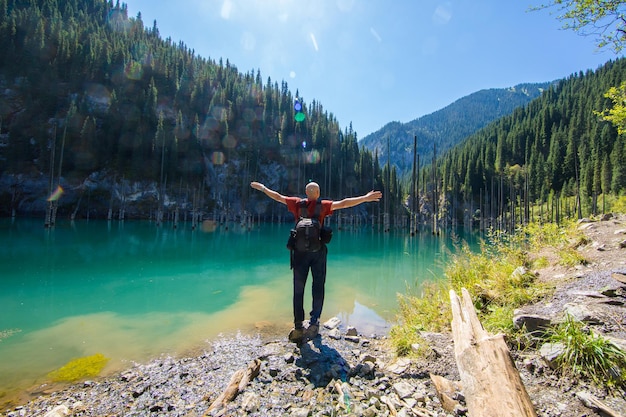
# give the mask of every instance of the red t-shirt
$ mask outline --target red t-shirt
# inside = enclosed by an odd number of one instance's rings
[[[302,199],[298,197],[286,197],[286,202],[288,210],[293,214],[296,220],[300,218],[300,208],[299,204]],[[319,219],[318,219],[322,226],[325,217],[332,214],[332,200],[321,200],[321,207]],[[307,203],[308,215],[313,216],[315,212],[316,200],[310,200],[306,199]]]

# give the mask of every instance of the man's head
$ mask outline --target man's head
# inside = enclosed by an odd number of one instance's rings
[[[306,185],[306,187],[305,192],[308,199],[311,200],[315,200],[319,199],[320,195],[320,189],[319,185],[315,182],[311,182]]]

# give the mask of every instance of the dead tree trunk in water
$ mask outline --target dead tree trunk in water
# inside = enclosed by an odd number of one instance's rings
[[[436,165],[436,145],[437,144],[433,143],[433,161],[432,165],[433,185],[433,235],[439,235],[438,224],[438,189]]]
[[[417,169],[417,137],[418,136],[414,135],[413,163],[412,174],[412,187],[411,191],[412,201],[412,205],[410,227],[410,231],[411,235],[415,234],[418,228],[417,223],[419,204],[417,197],[416,173]]]
[[[53,127],[53,134],[51,147],[50,168],[49,188],[48,199],[48,206],[46,210],[44,225],[45,228],[51,227],[52,223],[53,201],[51,200],[52,194],[54,190],[54,170],[56,147],[56,122]]]

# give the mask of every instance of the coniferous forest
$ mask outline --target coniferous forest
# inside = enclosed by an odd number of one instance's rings
[[[604,95],[610,87],[620,85],[626,78],[626,61],[622,59],[605,64],[602,68],[571,75],[557,83],[536,100],[491,124],[467,139],[449,152],[436,163],[441,180],[442,197],[448,216],[452,219],[475,217],[492,222],[496,219],[523,222],[539,217],[553,221],[565,216],[578,217],[599,214],[607,211],[607,196],[623,195],[626,190],[626,140],[618,135],[613,125],[597,115],[612,104]]]
[[[249,182],[256,179],[285,194],[301,194],[308,179],[320,183],[324,197],[337,199],[377,189],[384,190],[384,200],[380,205],[360,207],[346,211],[363,220],[403,225],[410,219],[417,224],[468,224],[511,225],[537,217],[550,220],[566,215],[588,215],[605,211],[606,196],[623,194],[626,188],[625,143],[613,126],[595,114],[612,105],[603,94],[626,79],[626,60],[609,61],[604,67],[569,76],[552,85],[539,98],[485,127],[445,153],[414,167],[412,175],[399,175],[393,160],[380,166],[377,155],[360,145],[351,124],[345,127],[317,101],[306,102],[306,92],[290,91],[286,82],[262,78],[261,69],[240,70],[225,58],[201,57],[185,45],[160,36],[156,22],[145,24],[140,15],[129,17],[126,5],[110,0],[0,0],[0,216],[57,214],[73,218],[119,216],[162,219],[177,215],[241,217],[251,215],[271,221],[278,211],[250,189]],[[456,130],[464,120],[454,120],[447,129]],[[302,105],[302,112],[295,111],[294,103]]]
[[[350,127],[341,129],[337,120],[317,102],[308,103],[289,90],[287,83],[262,79],[260,70],[241,72],[227,61],[201,57],[185,46],[160,37],[156,23],[149,29],[139,15],[131,19],[124,4],[95,0],[0,0],[0,39],[2,96],[0,100],[2,175],[12,174],[13,182],[2,196],[3,214],[29,207],[37,211],[37,199],[45,201],[47,195],[30,195],[24,176],[40,175],[50,177],[51,191],[61,184],[66,193],[58,200],[59,210],[72,211],[84,193],[89,193],[90,204],[116,207],[126,203],[130,214],[134,183],[153,184],[152,192],[143,192],[145,207],[135,207],[136,215],[145,216],[150,209],[197,206],[206,212],[215,209],[242,212],[251,207],[249,182],[256,178],[286,193],[302,193],[307,179],[317,180],[328,195],[336,198],[380,188],[391,190],[386,197],[399,206],[399,187],[381,183],[385,177],[395,182],[395,175],[386,174],[369,151],[359,150],[356,133]],[[300,100],[305,120],[296,122],[294,102]],[[112,181],[108,191],[99,185]]]

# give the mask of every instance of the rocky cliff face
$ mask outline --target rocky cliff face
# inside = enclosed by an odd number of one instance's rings
[[[262,197],[250,192],[249,182],[253,180],[240,174],[239,161],[235,160],[218,166],[207,160],[205,164],[205,173],[203,183],[193,185],[180,183],[159,185],[157,181],[140,181],[127,179],[112,171],[94,172],[84,178],[62,177],[51,182],[49,176],[41,172],[0,174],[0,217],[18,216],[27,217],[44,217],[51,201],[57,203],[57,218],[115,218],[152,219],[160,208],[166,218],[177,210],[181,216],[198,213],[202,216],[213,216],[218,212],[220,216],[234,218],[244,215],[248,206],[254,206],[254,215],[265,215],[269,203]],[[275,189],[280,189],[280,185],[286,182],[287,172],[283,165],[274,162],[260,166],[258,180]],[[63,191],[57,191],[59,185]]]

